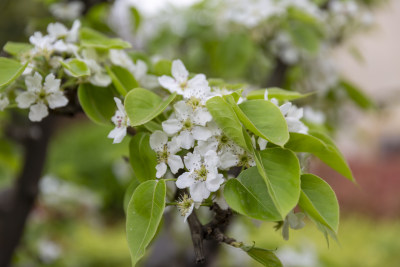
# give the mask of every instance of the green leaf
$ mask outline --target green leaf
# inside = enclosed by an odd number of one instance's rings
[[[111,119],[115,112],[117,108],[115,103],[113,99],[114,95],[110,87],[98,87],[87,83],[85,84],[81,84],[78,89],[78,95],[79,101],[86,115],[94,122],[101,125],[110,125]]]
[[[230,94],[226,95],[223,96],[223,98],[227,101],[229,101],[229,98],[233,97],[234,103],[237,103],[239,100],[241,96],[242,98],[243,89],[239,89]]]
[[[84,47],[88,47],[102,49],[121,49],[130,48],[131,46],[129,43],[122,40],[118,38],[110,38],[106,36],[101,33],[89,28],[81,28],[80,33],[81,46]]]
[[[114,85],[117,90],[120,94],[124,96],[131,90],[139,86],[139,85],[135,78],[131,73],[130,71],[124,68],[119,66],[114,66],[110,67],[106,67],[107,72],[111,78]]]
[[[0,86],[5,86],[9,84],[18,78],[23,72],[28,64],[28,62],[23,65],[19,62],[8,58],[0,57]]]
[[[136,32],[141,24],[142,19],[140,14],[137,8],[133,7],[130,7],[131,19],[133,27],[134,27],[134,31]]]
[[[153,121],[148,121],[150,122],[145,123],[143,126],[149,131],[153,133],[154,132],[157,130],[161,130],[161,131],[163,130],[161,124],[157,123]]]
[[[7,42],[5,46],[3,48],[4,51],[13,56],[18,56],[22,54],[31,50],[34,46],[30,44],[26,43],[12,42]]]
[[[134,267],[140,259],[144,256],[145,250],[155,235],[162,218],[165,206],[166,186],[164,180],[152,180],[141,183],[136,189],[128,206],[127,215],[126,228],[128,244],[130,251],[132,263]]]
[[[351,100],[361,108],[366,109],[374,108],[376,106],[374,102],[364,93],[358,88],[354,85],[349,82],[345,81],[341,81],[343,82],[340,82],[340,88],[342,88],[347,94]]]
[[[284,117],[279,108],[269,101],[261,100],[250,100],[246,101],[239,105],[239,109],[235,104],[233,107],[240,120],[248,130],[252,131],[255,134],[275,144],[282,146],[286,143],[289,138],[288,126]]]
[[[316,156],[329,166],[353,182],[354,180],[352,173],[346,161],[343,156],[338,149],[330,139],[326,136],[321,133],[311,132],[310,130],[309,135],[305,134],[295,133],[290,133],[290,138],[285,147],[295,152],[302,152],[311,153]]]
[[[312,174],[303,174],[301,177],[301,189],[302,189],[300,198],[299,203],[300,208],[308,214],[311,218],[328,227],[336,233],[338,229],[339,223],[339,207],[337,199],[335,193],[327,183],[319,177]]]
[[[238,118],[230,104],[228,104],[221,96],[217,96],[208,100],[206,103],[207,108],[211,114],[213,118],[217,124],[223,131],[227,136],[239,145],[247,150],[248,149],[243,135],[242,126]]]
[[[67,61],[68,62],[61,61],[61,63],[70,73],[73,77],[77,77],[86,76],[90,75],[90,70],[86,63],[78,59],[74,59]]]
[[[263,168],[267,178],[267,185],[271,196],[283,219],[295,206],[298,202],[300,194],[300,165],[296,156],[292,151],[277,147],[275,148],[270,148],[259,152],[259,153]]]
[[[279,259],[272,251],[260,248],[247,246],[243,246],[242,249],[244,251],[252,258],[263,265],[263,266],[270,267],[284,267]]]
[[[164,75],[171,76],[171,74],[172,62],[169,60],[162,59],[158,61],[154,65],[154,69],[153,71],[155,75],[160,76]]]
[[[151,148],[149,142],[150,135],[142,132],[135,135],[131,140],[129,147],[130,162],[136,176],[139,181],[142,182],[149,180],[156,179],[156,174],[157,156],[155,152]]]
[[[265,89],[255,90],[248,93],[246,97],[248,100],[259,99],[264,99],[265,90],[268,90],[268,99],[270,99],[274,98],[280,101],[285,101],[285,100],[289,101],[298,99],[310,96],[310,95],[314,93],[302,94],[298,92],[286,90],[278,88],[269,88]]]
[[[241,172],[237,179],[229,179],[224,188],[224,196],[227,203],[232,209],[241,214],[255,219],[267,221],[280,221],[282,218],[268,192],[268,188],[263,178],[259,173],[256,167],[252,167],[242,172]]]
[[[135,190],[140,184],[139,180],[134,176],[127,189],[126,190],[124,195],[123,206],[125,214],[126,214],[128,206],[129,203],[132,197]]]
[[[130,120],[132,126],[136,126],[144,124],[148,122],[156,117],[163,112],[174,99],[176,97],[176,93],[171,94],[167,99],[163,100],[156,94],[148,90],[141,88],[135,88],[129,92],[126,96],[125,101],[125,108],[128,116]]]

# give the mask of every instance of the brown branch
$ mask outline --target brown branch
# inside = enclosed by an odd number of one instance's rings
[[[191,234],[196,259],[196,263],[204,263],[205,259],[204,253],[203,242],[204,237],[203,234],[203,226],[200,222],[195,212],[193,211],[191,215],[187,219],[189,226]]]
[[[16,181],[13,187],[0,192],[0,266],[8,267],[10,263],[15,250],[19,244],[29,214],[34,205],[39,190],[38,185],[44,167],[47,149],[53,127],[53,117],[50,116],[39,123],[30,123],[23,133],[18,134],[16,139],[21,138],[25,151],[24,164],[20,175]]]
[[[236,247],[240,247],[243,243],[238,242],[234,239],[226,236],[224,233],[229,225],[230,219],[232,216],[232,212],[230,209],[224,210],[219,207],[215,202],[211,208],[214,211],[215,215],[211,222],[205,225],[201,224],[194,210],[188,218],[188,222],[192,238],[196,259],[196,263],[205,263],[205,258],[203,244],[203,240],[210,240],[215,241],[219,243],[225,243],[232,246]]]
[[[265,87],[272,87],[277,86],[275,87],[280,87],[283,85],[288,68],[288,65],[284,63],[281,59],[277,58],[276,59],[275,63],[276,61],[275,67],[272,73],[268,78],[265,83]]]

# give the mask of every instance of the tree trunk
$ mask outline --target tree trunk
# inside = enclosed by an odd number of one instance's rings
[[[48,144],[51,136],[53,123],[53,117],[49,116],[40,123],[30,123],[27,127],[16,129],[13,133],[15,138],[20,140],[24,148],[24,164],[20,174],[13,187],[0,192],[0,266],[5,267],[10,266],[13,255],[21,239],[28,216],[34,205],[38,194],[39,188],[38,184],[44,168]]]

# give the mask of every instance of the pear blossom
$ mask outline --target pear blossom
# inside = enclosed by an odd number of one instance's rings
[[[217,191],[223,182],[223,175],[219,173],[217,168],[219,163],[219,158],[215,151],[209,151],[203,156],[196,152],[192,153],[188,153],[184,158],[184,162],[186,167],[189,171],[184,173],[178,177],[176,183],[177,187],[181,189],[185,188],[189,188],[190,194],[192,198],[195,202],[200,202],[204,199],[208,198],[211,192]]]
[[[199,74],[195,75],[192,79],[189,79],[189,73],[182,62],[183,61],[177,60],[172,61],[172,67],[171,72],[173,77],[171,77],[164,75],[158,79],[161,86],[167,89],[172,93],[176,92],[178,94],[183,96],[184,98],[189,99],[192,97],[200,98],[200,99],[205,101],[206,95],[210,92],[210,88],[204,74]]]
[[[54,23],[50,23],[47,28],[47,33],[48,31],[49,36],[55,39],[64,39],[68,43],[73,43],[77,42],[79,34],[79,30],[81,26],[81,24],[79,20],[75,20],[70,30],[64,25],[63,24],[58,22]]]
[[[29,39],[30,43],[34,45],[35,46],[33,52],[35,54],[42,54],[49,55],[54,51],[54,47],[53,43],[57,40],[54,36],[44,35],[40,32],[35,32]]]
[[[132,60],[124,50],[118,49],[110,49],[109,53],[109,57],[112,63],[115,65],[123,67],[127,69],[132,73],[135,71],[135,65]]]
[[[219,167],[222,169],[228,169],[235,166],[244,167],[249,168],[256,165],[255,161],[252,155],[238,145],[234,145],[231,149],[220,155],[220,163]]]
[[[290,132],[294,132],[306,134],[308,131],[308,127],[304,125],[305,124],[299,120],[303,117],[303,108],[299,108],[294,105],[290,102],[286,102],[286,103],[280,106],[279,105],[278,100],[274,98],[273,98],[269,100],[271,101],[273,103],[277,106],[278,106],[281,112],[285,117],[288,127],[288,131]],[[268,100],[268,90],[265,90],[264,97],[265,100]]]
[[[325,114],[322,112],[314,109],[310,107],[305,107],[304,110],[304,119],[308,121],[315,124],[324,124],[326,120]]]
[[[22,93],[17,96],[16,101],[18,103],[18,107],[23,108],[29,108],[30,106],[29,119],[32,121],[40,121],[49,114],[48,111],[48,107],[53,109],[65,106],[68,104],[68,100],[60,89],[61,80],[55,78],[54,74],[50,74],[46,76],[44,84],[42,86],[42,76],[37,72],[32,76],[27,76],[25,79],[25,83],[28,91]]]
[[[200,140],[204,141],[211,137],[212,133],[206,126],[206,123],[212,120],[212,117],[210,113],[200,109],[193,110],[192,107],[186,104],[185,101],[178,101],[174,106],[175,111],[168,120],[164,121],[162,124],[163,129],[167,134],[172,135],[178,134],[177,138],[182,148],[189,149],[193,147],[195,140]]]
[[[168,142],[168,138],[167,134],[161,131],[157,130],[150,137],[150,146],[157,154],[157,159],[158,163],[156,167],[157,172],[156,175],[157,178],[161,178],[166,173],[167,167],[167,163],[170,168],[172,173],[176,174],[178,170],[184,167],[181,157],[175,154],[181,150],[178,142],[176,137],[172,139],[172,140]]]
[[[84,8],[84,4],[82,2],[78,1],[70,1],[72,2],[64,3],[55,3],[50,6],[50,10],[51,14],[57,18],[64,20],[72,20],[78,18],[81,14]]]
[[[284,115],[288,125],[288,128],[289,132],[294,132],[306,134],[308,131],[308,127],[304,125],[305,124],[299,120],[303,117],[303,108],[299,108],[294,105],[290,102],[283,104],[280,108],[281,111],[283,115]]]
[[[184,194],[180,199],[177,206],[181,214],[184,218],[184,222],[186,222],[186,221],[189,216],[193,211],[195,204],[193,200],[194,199],[188,198],[190,197],[186,194]]]
[[[147,65],[144,61],[140,60],[137,60],[133,72],[135,78],[143,87],[151,89],[154,88],[158,87],[158,83],[157,76],[149,74],[148,73],[148,69]]]
[[[145,88],[154,88],[158,86],[157,76],[147,74],[148,70],[147,64],[141,60],[137,60],[135,64],[129,56],[124,50],[114,49],[109,50],[109,57],[112,63],[115,65],[123,67],[130,71],[138,82]]]
[[[261,137],[260,136],[257,140],[257,143],[260,149],[261,150],[265,150],[268,143],[268,141]]]
[[[90,83],[97,86],[104,87],[108,86],[111,82],[112,81],[110,77],[107,73],[105,69],[98,63],[99,59],[99,57],[94,49],[86,49],[82,51],[82,58],[78,57],[78,58],[82,60],[86,63],[89,68],[91,72],[91,76],[89,78]]]
[[[121,100],[118,98],[114,97],[114,100],[117,106],[117,109],[115,114],[111,119],[115,126],[115,128],[109,133],[108,138],[114,139],[113,144],[122,142],[123,138],[125,137],[127,133],[127,129],[130,125],[130,121],[127,115],[124,107]]]
[[[0,111],[3,111],[9,104],[9,98],[8,100],[7,96],[2,96],[4,95],[0,94]]]

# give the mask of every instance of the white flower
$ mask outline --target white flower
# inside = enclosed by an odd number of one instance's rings
[[[51,54],[54,49],[53,43],[57,39],[53,36],[45,35],[45,36],[40,32],[35,32],[29,39],[30,43],[34,45],[35,46],[34,51],[34,53],[36,53]]]
[[[120,99],[115,97],[114,98],[115,103],[116,101],[117,109],[115,114],[112,118],[112,121],[116,127],[109,133],[108,138],[114,139],[113,143],[120,143],[126,135],[127,133],[127,129],[130,125],[130,121],[127,115],[124,107]]]
[[[3,111],[9,104],[9,98],[8,100],[7,96],[2,96],[0,93],[0,111]]]
[[[124,50],[116,49],[110,49],[109,53],[109,57],[112,63],[115,65],[123,67],[127,69],[132,73],[135,71],[135,65],[132,60]]]
[[[77,42],[79,34],[79,31],[81,24],[79,20],[75,20],[71,28],[71,30],[68,30],[66,26],[61,23],[58,22],[54,23],[50,23],[47,28],[47,33],[48,31],[49,36],[55,39],[65,39],[65,41],[69,43],[73,43]]]
[[[273,103],[277,106],[278,106],[281,112],[285,117],[288,127],[288,131],[291,132],[304,133],[305,135],[308,131],[308,127],[304,125],[305,124],[299,120],[303,117],[303,108],[298,108],[290,102],[286,102],[286,103],[280,106],[279,105],[278,100],[274,98],[273,98],[269,100]],[[268,90],[265,90],[264,99],[268,101]]]
[[[164,121],[162,124],[163,129],[167,134],[172,135],[178,134],[177,138],[182,148],[189,149],[194,146],[194,140],[200,140],[204,141],[208,139],[212,134],[211,130],[205,127],[206,123],[212,120],[211,114],[201,109],[192,110],[194,109],[183,101],[178,101],[174,106],[175,111],[168,120]]]
[[[194,207],[194,203],[193,199],[189,198],[187,194],[184,194],[182,198],[179,200],[178,204],[178,208],[181,214],[184,218],[184,222],[186,222],[186,221],[189,216],[193,211]]]
[[[27,91],[19,94],[16,100],[18,107],[22,108],[26,108],[30,107],[29,118],[32,121],[40,121],[48,115],[48,107],[53,109],[65,106],[68,104],[68,100],[60,89],[61,80],[55,78],[54,74],[50,74],[46,76],[45,81],[42,87],[42,76],[37,72],[32,76],[27,76],[25,79],[25,83],[27,87]]]
[[[179,176],[176,182],[177,187],[182,189],[185,188],[189,188],[190,194],[192,198],[195,202],[200,202],[204,199],[208,198],[211,192],[217,191],[223,182],[223,175],[218,173],[217,167],[219,163],[219,159],[215,151],[209,151],[203,157],[198,153],[188,153],[184,158],[185,165],[189,172],[186,172]]]
[[[284,115],[288,125],[288,128],[289,132],[294,132],[306,134],[308,131],[308,127],[303,124],[304,123],[299,120],[303,117],[303,108],[298,108],[290,102],[283,104],[280,108],[281,111],[283,115]]]
[[[259,146],[260,150],[265,150],[268,143],[269,142],[261,137],[260,136],[257,140],[257,142]]]
[[[135,78],[140,84],[142,86],[150,89],[158,87],[158,81],[156,76],[154,75],[147,74],[148,70],[147,64],[143,61],[141,60],[137,60],[133,72]]]
[[[314,109],[310,107],[305,107],[304,110],[304,118],[308,121],[315,124],[324,124],[326,120],[325,114],[322,112]]]
[[[78,1],[71,1],[73,2],[65,3],[55,3],[50,6],[50,11],[52,15],[59,19],[66,20],[72,20],[78,18],[82,12],[84,8],[84,4],[82,2]]]
[[[184,167],[181,157],[177,155],[175,155],[180,149],[179,143],[178,143],[176,138],[174,138],[168,143],[168,136],[164,132],[160,131],[155,131],[150,137],[150,147],[157,153],[157,157],[158,163],[156,167],[157,172],[156,175],[157,178],[161,178],[166,172],[167,168],[167,164],[168,164],[173,174],[177,173],[178,170]]]
[[[295,214],[293,210],[288,213],[288,214],[285,218],[284,223],[282,227],[282,234],[284,239],[287,240],[289,239],[289,227],[295,230],[297,230],[302,228],[306,225],[305,224],[303,220],[305,216],[303,212],[302,214],[301,212]]]
[[[109,57],[111,61],[114,65],[120,66],[125,68],[131,72],[135,78],[138,83],[143,87],[151,89],[158,86],[157,76],[147,74],[148,70],[147,64],[141,60],[137,60],[135,64],[129,56],[124,50],[111,49],[109,52]]]
[[[192,97],[198,98],[205,101],[207,96],[210,92],[210,88],[204,74],[198,74],[189,80],[189,73],[186,69],[183,63],[179,60],[174,60],[172,63],[172,67],[171,71],[173,78],[168,76],[164,75],[158,79],[161,86],[167,89],[171,92],[176,92],[180,95],[183,95],[184,98],[189,99]]]
[[[231,149],[220,155],[220,166],[218,166],[222,169],[228,169],[235,166],[242,166],[248,168],[249,168],[256,165],[255,161],[252,155],[239,146],[235,145]]]
[[[95,50],[93,49],[86,49],[81,52],[83,53],[82,54],[83,58],[79,58],[82,60],[86,63],[89,68],[91,72],[91,76],[89,77],[89,81],[94,85],[102,87],[106,87],[107,86],[111,83],[111,79],[109,75],[108,75],[106,71],[98,62],[100,59]]]

